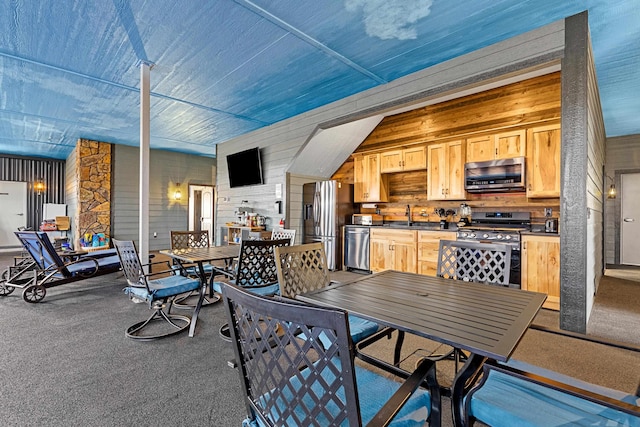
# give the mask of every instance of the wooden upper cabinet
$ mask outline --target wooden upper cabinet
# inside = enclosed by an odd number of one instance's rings
[[[467,151],[466,156],[467,162],[476,162],[525,156],[526,155],[525,130],[516,130],[492,135],[486,135],[467,139]]]
[[[404,149],[391,150],[381,153],[381,173],[388,173],[426,169],[427,164],[426,151],[425,146],[417,146]]]
[[[496,152],[496,159],[512,158],[526,156],[526,144],[525,142],[526,130],[516,130],[514,131],[501,133],[494,136]]]
[[[486,135],[484,136],[467,138],[467,149],[466,156],[467,162],[475,162],[486,161],[495,159],[495,144],[493,135]]]
[[[465,149],[461,140],[448,142],[428,145],[427,196],[428,200],[462,200],[466,198],[466,194],[464,188],[464,173]]]
[[[560,158],[561,131],[560,124],[549,125],[532,128],[527,130],[528,151],[527,156],[527,197],[532,198],[547,198],[560,196],[560,173],[561,169]]]
[[[388,200],[388,196],[387,181],[386,177],[382,176],[380,170],[380,153],[370,154],[358,155],[354,157],[354,198],[355,202],[382,202]]]

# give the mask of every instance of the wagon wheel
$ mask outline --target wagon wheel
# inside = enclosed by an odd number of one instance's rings
[[[45,297],[46,293],[46,288],[41,285],[29,285],[24,289],[23,294],[23,298],[25,302],[32,303],[37,303],[41,301]]]
[[[9,271],[5,270],[2,274],[0,278],[0,296],[6,296],[12,293],[15,289],[15,287],[7,285],[6,286],[6,281],[8,277]]]

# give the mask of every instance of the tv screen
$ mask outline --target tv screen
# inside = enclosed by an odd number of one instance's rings
[[[261,161],[259,148],[258,147],[236,153],[227,155],[227,164],[229,176],[230,188],[260,184],[263,184]]]

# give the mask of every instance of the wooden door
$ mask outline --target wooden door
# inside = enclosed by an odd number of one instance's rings
[[[526,156],[525,132],[523,129],[514,131],[502,133],[495,135],[495,141],[496,159],[512,158],[517,157]]]
[[[391,150],[380,154],[380,172],[383,173],[397,172],[403,170],[403,150]]]
[[[446,155],[447,147],[445,143],[440,143],[428,146],[428,161],[427,184],[427,196],[428,200],[444,200],[446,197],[445,193],[447,174],[447,159]]]
[[[560,244],[558,236],[533,236],[527,235],[523,237],[521,256],[522,289],[537,292],[546,293],[548,296],[543,306],[548,309],[559,310],[560,298]]]
[[[418,170],[422,170],[426,169],[427,165],[427,158],[426,153],[425,146],[420,146],[418,147],[411,147],[403,150],[403,161],[402,166],[404,171]]]
[[[527,168],[528,172],[527,197],[531,198],[540,197],[538,198],[560,197],[560,155],[561,133],[560,124],[555,125],[543,126],[529,129],[527,133],[528,159],[528,163]]]
[[[469,162],[476,162],[492,160],[495,158],[495,145],[493,135],[486,135],[477,137],[469,138],[466,141],[467,150],[466,161]]]
[[[413,273],[417,273],[417,257],[416,242],[394,241],[392,246],[393,258],[393,269],[400,271]]]
[[[365,176],[365,156],[359,155],[354,157],[354,202],[362,202],[366,201]]]
[[[365,178],[366,200],[375,202],[386,201],[386,196],[383,198],[382,183],[382,179],[380,169],[380,154],[373,154],[365,155]]]
[[[464,167],[465,155],[462,140],[448,143],[447,158],[448,171],[447,172],[447,183],[446,198],[457,200],[466,198],[464,187]]]
[[[378,272],[391,269],[393,268],[393,260],[391,250],[391,246],[392,242],[384,236],[377,236],[372,230],[370,237],[370,269],[374,272]]]

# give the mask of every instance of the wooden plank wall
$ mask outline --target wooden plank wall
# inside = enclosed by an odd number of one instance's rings
[[[213,185],[216,172],[215,159],[211,158],[158,150],[150,150],[149,231],[150,235],[149,250],[155,251],[170,248],[170,230],[188,230],[188,197],[186,197],[188,184]],[[139,207],[139,148],[115,144],[113,158],[112,231],[114,239],[138,241]],[[183,197],[179,202],[172,199],[176,183],[181,183]],[[153,232],[157,232],[157,238],[153,237]]]
[[[586,265],[590,267],[587,270],[587,322],[592,308],[597,287],[603,274],[604,266],[603,252],[604,238],[603,232],[604,224],[603,218],[604,180],[603,174],[605,158],[605,143],[606,137],[595,68],[590,38],[587,44],[588,55],[587,64],[587,112],[588,116],[587,139],[587,161],[588,165],[587,174],[587,208],[589,213],[587,217],[587,256]]]
[[[405,147],[426,142],[430,143],[540,125],[559,121],[561,112],[560,73],[556,72],[499,88],[406,112],[385,118],[354,152],[382,151],[396,147]],[[457,209],[462,201],[427,201],[427,177],[426,170],[389,174],[389,203],[379,203],[378,207],[387,220],[405,220],[404,214],[407,203],[411,205],[414,212],[418,213],[423,210],[428,214],[433,214],[434,208]],[[479,211],[488,210],[530,210],[535,221],[543,221],[545,207],[553,208],[555,218],[559,212],[559,198],[545,199],[527,199],[524,193],[496,193],[492,194],[468,194],[467,204]],[[349,158],[332,177],[345,182],[353,183],[353,159]],[[413,220],[440,221],[435,214]]]

